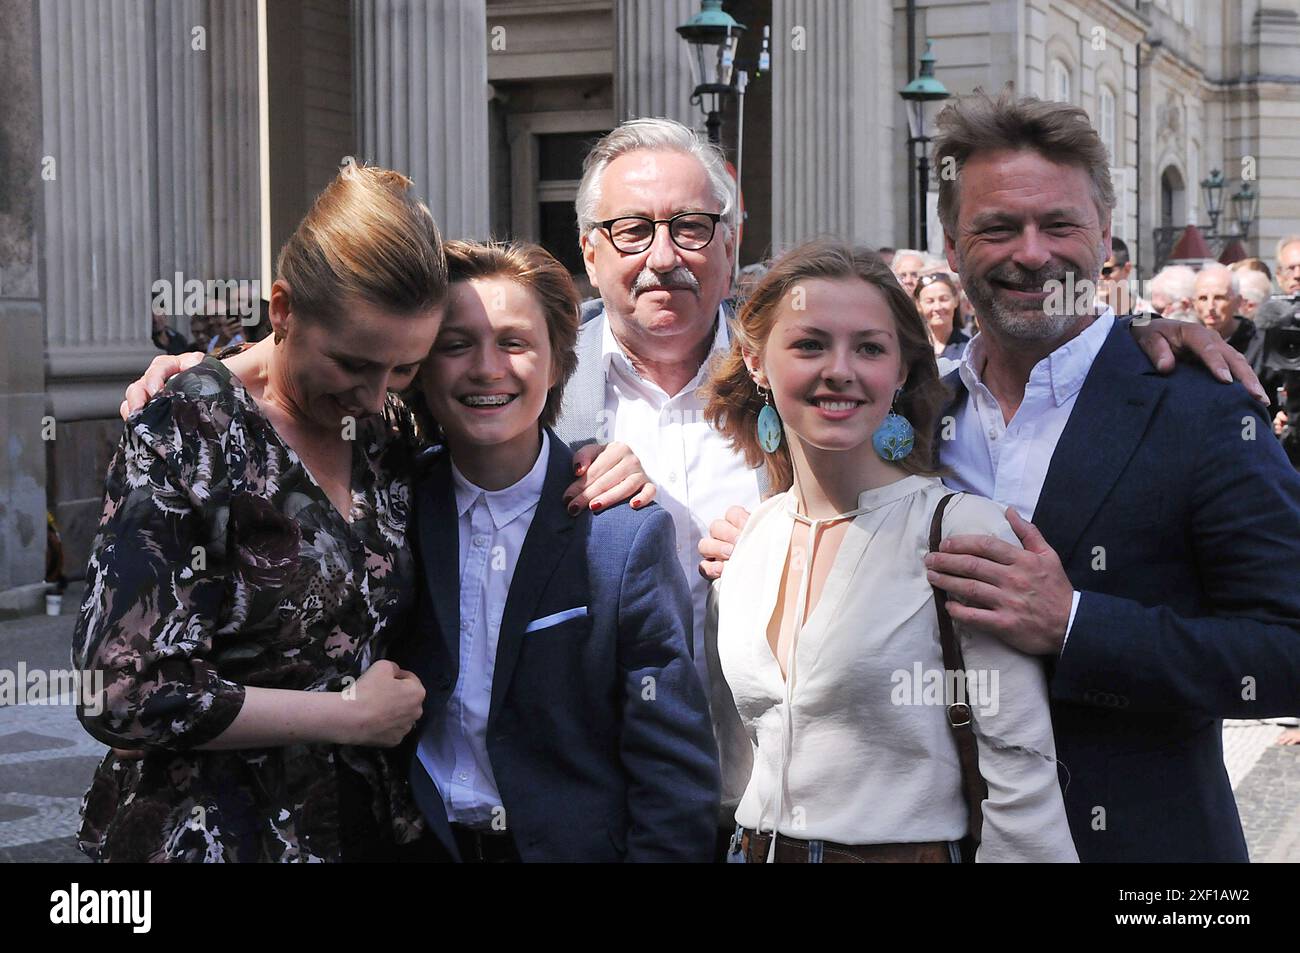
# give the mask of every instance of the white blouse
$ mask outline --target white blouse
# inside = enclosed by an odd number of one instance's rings
[[[946,717],[945,678],[933,594],[923,564],[933,512],[947,490],[937,478],[912,476],[862,493],[813,610],[795,636],[786,681],[767,638],[795,523],[796,499],[791,491],[766,500],[751,516],[718,583],[717,655],[725,682],[713,701],[729,697],[744,732],[751,751],[723,751],[724,778],[752,756],[752,770],[736,811],[736,822],[747,828],[849,844],[954,841],[965,836],[968,824],[956,745]],[[1010,649],[998,639],[957,628],[965,661],[981,770],[988,786],[978,861],[1077,861],[1058,783],[1045,673],[1039,660]],[[964,493],[948,504],[941,535],[989,534],[1019,545],[998,504]]]

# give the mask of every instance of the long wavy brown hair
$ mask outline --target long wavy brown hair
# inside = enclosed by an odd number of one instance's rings
[[[766,464],[772,492],[783,492],[793,484],[793,463],[785,440],[773,454],[764,451],[757,440],[757,418],[764,404],[743,358],[745,348],[761,357],[772,330],[780,301],[800,282],[815,279],[835,280],[857,278],[877,288],[884,296],[894,320],[907,379],[895,409],[912,423],[916,435],[913,452],[897,464],[908,473],[933,476],[939,473],[934,445],[935,427],[947,399],[924,322],[914,302],[877,252],[833,240],[816,240],[796,247],[777,259],[749,297],[734,322],[731,351],[716,362],[705,386],[706,418],[754,468]]]

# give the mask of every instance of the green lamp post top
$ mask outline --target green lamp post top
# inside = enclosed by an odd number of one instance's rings
[[[677,32],[687,41],[693,43],[720,43],[729,33],[739,33],[747,28],[722,9],[722,0],[702,0],[702,9],[683,24],[677,28]]]
[[[920,58],[920,67],[918,76],[906,85],[900,93],[903,98],[922,101],[946,99],[951,95],[942,82],[934,76],[935,57],[932,52],[932,40],[927,39],[925,52]]]

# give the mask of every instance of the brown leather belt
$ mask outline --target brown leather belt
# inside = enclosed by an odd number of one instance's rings
[[[863,845],[848,845],[830,841],[822,841],[822,863],[949,863],[953,860],[948,842],[907,843]],[[779,863],[809,863],[810,842],[778,834],[774,860]],[[747,863],[765,863],[772,835],[768,833],[760,833],[744,829],[741,838],[741,849]]]

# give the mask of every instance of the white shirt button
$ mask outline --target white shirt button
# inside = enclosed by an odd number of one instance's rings
[[[481,548],[485,546],[487,542],[487,537],[484,535],[478,535],[473,538],[473,544],[477,547]]]
[[[669,483],[675,483],[677,480],[677,472],[670,472],[667,479]]]
[[[463,771],[459,773],[459,779],[462,781],[467,781],[468,777],[467,773]]]

